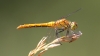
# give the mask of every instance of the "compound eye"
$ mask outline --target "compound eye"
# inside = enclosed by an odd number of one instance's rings
[[[76,22],[74,22],[74,30],[78,27]]]
[[[72,22],[71,25],[71,29],[74,30],[77,28],[77,23],[76,22]]]

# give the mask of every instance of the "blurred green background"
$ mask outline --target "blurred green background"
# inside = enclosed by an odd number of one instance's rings
[[[100,40],[99,42],[100,36],[100,27],[99,23],[100,19],[100,0],[28,0],[0,0],[0,56],[27,56],[30,50],[31,50],[36,47],[37,44],[40,39],[45,35],[47,31],[46,28],[37,28],[25,29],[17,30],[16,27],[21,24],[28,23],[39,23],[53,21],[57,20],[64,16],[65,16],[74,11],[80,8],[82,8],[82,10],[81,10],[67,18],[68,20],[75,21],[77,22],[79,27],[78,30],[81,30],[83,34],[78,40],[74,42],[69,44],[67,43],[63,43],[63,45],[49,50],[42,56],[99,56],[100,54]]]

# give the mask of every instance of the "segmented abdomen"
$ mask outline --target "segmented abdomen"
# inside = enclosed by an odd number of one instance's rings
[[[31,24],[26,24],[20,25],[16,28],[19,29],[26,28],[39,27],[53,27],[55,22],[49,22],[47,23],[43,23]]]

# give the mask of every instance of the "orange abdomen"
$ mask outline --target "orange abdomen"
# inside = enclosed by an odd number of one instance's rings
[[[46,23],[42,23],[32,24],[26,24],[20,25],[16,28],[19,29],[26,28],[39,27],[54,27],[54,23],[56,22],[50,22]]]

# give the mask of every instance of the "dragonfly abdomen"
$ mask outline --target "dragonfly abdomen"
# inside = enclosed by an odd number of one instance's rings
[[[26,28],[39,27],[52,27],[54,24],[54,22],[50,22],[46,23],[42,23],[30,24],[26,24],[20,25],[16,28],[19,29]]]

